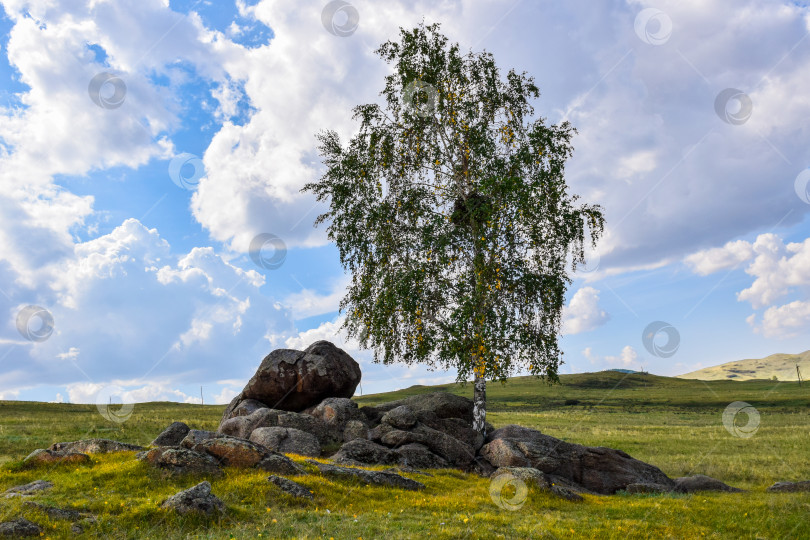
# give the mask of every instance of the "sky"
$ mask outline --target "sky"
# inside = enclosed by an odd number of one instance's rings
[[[314,134],[332,128],[346,140],[358,129],[350,114],[354,105],[379,101],[389,67],[373,53],[379,44],[420,23],[440,22],[444,33],[465,50],[492,52],[500,68],[529,72],[541,90],[535,112],[552,124],[567,120],[578,130],[565,174],[571,193],[604,208],[606,233],[571,282],[563,315],[561,374],[619,368],[674,375],[729,361],[810,350],[810,8],[804,3],[761,0],[593,1],[476,0],[352,1],[0,0],[0,399],[90,403],[156,401],[225,403],[238,393],[266,354],[277,348],[303,349],[320,338],[334,342],[360,362],[364,377],[357,394],[454,381],[456,374],[415,366],[373,364],[373,355],[338,330],[344,317],[337,309],[349,280],[324,229],[312,223],[327,207],[299,188],[323,174]]]

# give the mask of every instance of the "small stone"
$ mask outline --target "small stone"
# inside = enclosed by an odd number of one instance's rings
[[[295,497],[313,499],[313,495],[310,490],[298,483],[282,477],[271,475],[267,479],[277,486],[283,491]]]
[[[322,473],[330,476],[348,478],[356,478],[366,484],[370,484],[381,485],[400,488],[408,490],[420,490],[425,488],[424,484],[401,476],[397,474],[383,471],[371,471],[363,469],[338,466],[320,463],[314,460],[307,460],[307,462],[316,466]]]
[[[44,505],[30,501],[26,501],[25,505],[41,511],[46,514],[52,519],[71,520],[79,520],[83,515],[77,511],[69,509],[64,509],[52,506]]]
[[[744,490],[730,486],[716,479],[703,475],[694,475],[694,476],[675,478],[674,481],[679,490],[688,493],[703,491],[741,492],[745,491]]]
[[[801,481],[797,482],[781,481],[783,482],[778,482],[767,488],[767,492],[810,492],[810,481]]]
[[[52,488],[53,484],[51,481],[41,480],[36,480],[27,484],[16,486],[9,488],[3,492],[6,498],[9,498],[17,496],[30,496],[40,491]]]
[[[161,502],[161,508],[165,508],[172,509],[181,514],[198,513],[206,515],[225,513],[225,504],[217,497],[211,493],[211,486],[208,481],[204,481],[194,486],[178,493]]]

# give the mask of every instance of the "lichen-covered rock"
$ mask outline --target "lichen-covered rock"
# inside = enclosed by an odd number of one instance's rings
[[[431,452],[427,446],[417,443],[409,443],[401,446],[392,451],[397,455],[397,463],[404,467],[412,467],[418,469],[429,469],[448,468],[449,464],[445,459]]]
[[[406,430],[417,424],[417,417],[407,405],[401,405],[386,412],[381,419],[381,423],[386,424],[398,429]]]
[[[473,403],[470,399],[445,392],[432,392],[434,393],[421,394],[374,406],[375,411],[385,413],[394,408],[404,405],[416,414],[420,412],[432,412],[439,418],[458,418],[465,421],[468,425],[472,425],[472,417]]]
[[[263,427],[274,427],[278,426],[278,417],[287,412],[276,409],[262,408],[254,411],[248,415],[244,416],[235,416],[221,423],[217,431],[221,433],[240,438],[249,439],[252,432],[256,429]]]
[[[256,468],[272,473],[292,476],[305,474],[305,471],[289,458],[281,454],[271,452],[263,458],[255,467]]]
[[[25,506],[31,507],[48,515],[49,518],[56,520],[67,520],[74,521],[89,515],[86,512],[82,513],[78,511],[70,509],[65,509],[47,505],[45,505],[30,501],[25,501]]]
[[[151,442],[151,446],[175,446],[179,445],[189,432],[190,428],[184,422],[173,422]]]
[[[53,487],[53,483],[52,482],[40,479],[26,484],[10,487],[2,493],[6,498],[30,496]]]
[[[320,456],[321,448],[317,438],[311,434],[294,428],[276,427],[263,427],[253,430],[250,440],[269,449],[283,453],[292,453],[312,457],[316,457]]]
[[[702,491],[740,492],[745,490],[729,486],[721,481],[704,475],[694,475],[692,476],[676,478],[673,480],[679,491],[690,493]]]
[[[90,458],[87,454],[70,451],[58,451],[47,449],[37,449],[32,452],[23,460],[23,464],[28,467],[32,467],[45,464],[63,463],[78,464],[91,462]]]
[[[48,448],[54,451],[75,452],[89,454],[144,450],[144,447],[136,445],[107,439],[96,438],[67,442],[54,443]]]
[[[225,514],[225,504],[217,497],[211,493],[211,486],[208,481],[204,481],[194,486],[177,493],[161,503],[162,508],[172,509],[181,514],[197,513],[206,515]]]
[[[418,423],[414,428],[408,431],[400,430],[391,431],[382,436],[381,442],[390,447],[398,447],[408,443],[418,443],[427,447],[434,453],[440,456],[456,467],[466,470],[470,467],[476,456],[475,450],[469,445],[442,432]]]
[[[810,481],[801,481],[797,482],[781,481],[783,482],[778,482],[767,488],[767,492],[810,492]]]
[[[264,358],[256,372],[239,395],[235,397],[224,413],[223,419],[228,419],[244,400],[252,399],[272,408],[298,412],[318,404],[326,398],[351,398],[360,381],[361,375],[359,364],[344,351],[328,341],[317,341],[303,351],[288,349],[277,349]]]
[[[369,430],[365,423],[357,420],[349,420],[346,424],[343,430],[343,441],[347,442],[358,439],[368,439]]]
[[[217,460],[206,454],[182,447],[176,446],[172,447],[158,447],[138,454],[137,458],[156,468],[173,475],[209,475],[218,476],[222,474]]]
[[[424,484],[407,478],[394,473],[382,471],[371,471],[363,469],[346,467],[320,463],[312,460],[307,461],[315,466],[325,475],[341,478],[355,478],[366,484],[382,485],[410,490],[420,490],[425,488]]]
[[[343,444],[339,450],[330,459],[336,463],[344,465],[349,465],[392,464],[397,463],[399,457],[395,452],[384,446],[365,439],[356,439]]]
[[[595,493],[610,494],[625,489],[627,485],[636,483],[655,484],[676,488],[675,483],[655,466],[640,461],[619,450],[601,447],[591,447],[565,442],[532,429],[514,425],[510,425],[493,431],[487,438],[487,443],[478,452],[495,467],[530,467],[569,480]]]
[[[219,437],[224,435],[212,431],[204,430],[197,430],[191,429],[179,444],[179,446],[200,452],[204,452],[199,445],[204,441]]]
[[[214,457],[221,463],[226,466],[242,467],[245,468],[252,467],[259,463],[268,453],[267,449],[251,441],[227,436],[221,436],[204,441],[197,446],[204,452]]]
[[[0,537],[20,538],[27,537],[40,536],[42,532],[41,527],[37,524],[30,521],[24,518],[17,518],[13,520],[0,523]]]
[[[233,398],[229,405],[226,409],[222,419],[221,423],[231,418],[241,416],[247,416],[260,409],[268,409],[269,407],[265,404],[257,400],[243,398],[240,394]]]
[[[542,491],[572,501],[582,501],[583,497],[580,494],[581,490],[570,484],[562,483],[557,479],[538,470],[533,468],[509,467],[503,467],[496,470],[490,477],[491,480],[490,489],[491,494],[495,495],[498,490],[515,479],[520,482],[533,484]]]
[[[289,412],[278,416],[278,426],[297,429],[314,435],[318,440],[321,445],[327,445],[342,441],[342,433],[334,432],[322,419],[301,413]]]
[[[268,477],[268,481],[274,484],[283,491],[295,497],[313,499],[313,495],[310,490],[300,484],[289,479],[273,475]]]

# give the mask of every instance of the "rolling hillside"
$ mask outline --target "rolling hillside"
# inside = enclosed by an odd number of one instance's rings
[[[761,359],[748,359],[726,363],[707,368],[676,376],[685,379],[718,380],[737,380],[770,379],[776,378],[781,381],[797,381],[797,375],[796,366],[798,365],[801,371],[802,378],[806,380],[810,379],[810,350],[797,354],[774,354]]]

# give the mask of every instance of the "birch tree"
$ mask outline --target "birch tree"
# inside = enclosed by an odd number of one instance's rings
[[[440,33],[439,24],[421,25],[411,30],[400,29],[400,40],[383,43],[375,52],[393,68],[381,93],[383,104],[364,104],[352,109],[360,130],[344,145],[334,130],[321,131],[317,136],[325,168],[322,178],[303,187],[330,207],[316,218],[315,224],[328,223],[328,237],[337,244],[342,265],[353,277],[339,308],[346,315],[342,327],[365,348],[374,349],[374,362],[424,364],[433,369],[456,369],[458,381],[474,380],[474,429],[485,434],[486,381],[503,380],[521,371],[554,382],[563,356],[557,344],[565,293],[578,264],[583,264],[588,241],[594,246],[605,225],[599,205],[577,204],[578,196],[568,194],[563,167],[572,153],[571,139],[576,130],[566,121],[554,126],[535,116],[532,101],[540,96],[532,76],[510,70],[503,77],[490,52],[463,52]]]

